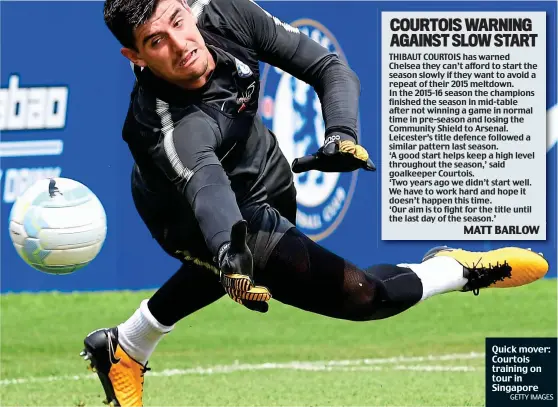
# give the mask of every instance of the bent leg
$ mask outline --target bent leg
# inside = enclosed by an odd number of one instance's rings
[[[264,269],[258,269],[255,275],[257,283],[269,287],[274,298],[281,302],[305,310],[331,317],[352,320],[369,320],[385,318],[395,315],[411,307],[421,300],[423,291],[420,278],[409,268],[392,265],[376,265],[366,269],[360,269],[348,261],[322,247],[294,228],[286,232],[271,253]]]

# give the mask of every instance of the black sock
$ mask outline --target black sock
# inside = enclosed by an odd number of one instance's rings
[[[207,269],[206,267],[189,262],[183,264],[179,270],[149,299],[148,304],[149,309],[157,321],[164,325],[169,326],[173,325],[183,318],[201,309],[217,300],[223,296],[225,292],[218,278],[213,271]]]

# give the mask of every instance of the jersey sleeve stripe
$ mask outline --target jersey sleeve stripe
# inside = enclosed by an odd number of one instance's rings
[[[258,4],[255,1],[251,0],[250,1],[263,11],[268,17],[272,19],[275,24],[276,25],[284,28],[286,31],[297,34],[300,32],[298,28],[294,27],[287,23],[282,21],[278,18],[272,15],[266,10],[264,9]]]
[[[197,0],[192,4],[191,9],[193,14],[196,19],[197,20],[198,20],[204,9],[211,1],[212,0]]]
[[[179,157],[174,145],[174,123],[170,112],[168,103],[158,99],[156,101],[156,111],[160,118],[162,127],[161,129],[164,139],[163,144],[165,153],[171,165],[178,177],[185,179],[187,183],[195,172],[192,171],[184,166]]]

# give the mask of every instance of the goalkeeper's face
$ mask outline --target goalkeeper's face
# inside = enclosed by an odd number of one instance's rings
[[[197,27],[195,18],[186,3],[179,0],[161,0],[149,20],[135,30],[136,45],[137,50],[122,48],[122,54],[139,66],[147,67],[156,75],[170,82],[186,88],[196,88],[203,85],[204,81],[212,67],[213,60]]]

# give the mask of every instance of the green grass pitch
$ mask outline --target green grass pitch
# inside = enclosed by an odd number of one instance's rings
[[[253,313],[225,298],[180,322],[174,331],[161,342],[149,363],[152,370],[146,374],[144,404],[148,406],[484,406],[484,342],[486,337],[523,337],[538,336],[555,337],[557,329],[557,281],[552,279],[519,288],[483,290],[477,298],[471,293],[453,293],[434,297],[393,318],[371,322],[351,322],[332,319],[304,312],[272,301],[268,314]],[[1,296],[1,314],[0,405],[5,406],[102,406],[103,394],[100,384],[86,368],[87,363],[79,357],[84,336],[94,329],[116,325],[128,317],[151,292],[139,292],[10,294]]]

